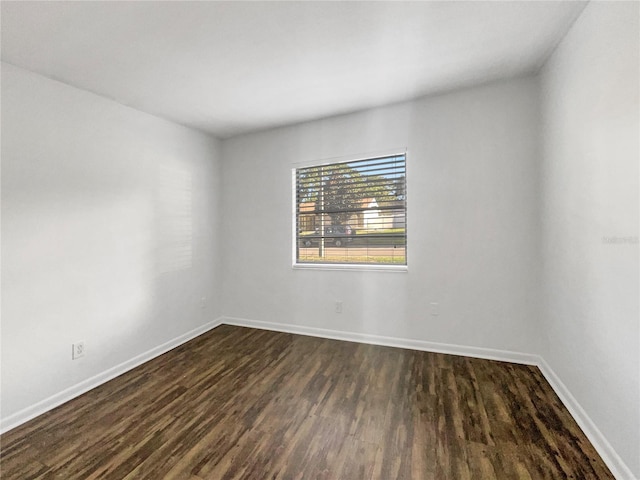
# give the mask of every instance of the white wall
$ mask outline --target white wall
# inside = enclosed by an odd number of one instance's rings
[[[219,316],[219,270],[217,263],[220,181],[218,140],[91,94],[2,63],[2,420],[201,325]],[[87,356],[72,362],[71,343],[82,340],[86,342]],[[201,297],[206,297],[206,308],[201,308]]]
[[[262,321],[531,353],[537,349],[538,254],[537,167],[538,90],[534,79],[518,79],[379,109],[234,138],[223,142],[224,209],[223,220],[224,313],[228,316]],[[376,153],[408,147],[408,273],[293,270],[291,266],[292,197],[291,170],[297,163],[358,154]],[[440,302],[440,316],[429,315],[429,302]],[[343,314],[334,313],[335,300],[343,301]]]
[[[636,476],[640,478],[640,360],[638,239],[639,113],[639,29],[640,3],[591,2],[542,71],[543,130],[542,211],[543,278],[545,301],[541,329],[544,335],[543,356]],[[622,243],[604,243],[605,238],[618,237]]]

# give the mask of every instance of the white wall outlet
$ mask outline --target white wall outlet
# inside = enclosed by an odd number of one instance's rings
[[[430,302],[430,314],[434,316],[440,315],[439,314],[439,304],[436,302]]]
[[[336,301],[335,306],[335,312],[340,314],[341,312],[342,314],[343,305],[342,301]]]
[[[72,344],[72,359],[74,360],[84,356],[85,354],[85,343],[83,342],[79,342]]]
[[[201,296],[200,307],[200,308],[204,310],[206,307],[206,298],[204,295],[202,298]]]

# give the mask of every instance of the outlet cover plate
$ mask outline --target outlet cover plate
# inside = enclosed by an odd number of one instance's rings
[[[74,360],[84,356],[85,354],[85,346],[84,342],[77,342],[73,344],[72,345],[72,359]]]

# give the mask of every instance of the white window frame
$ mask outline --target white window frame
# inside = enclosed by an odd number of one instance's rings
[[[296,173],[297,169],[341,163],[345,163],[390,156],[403,155],[405,159],[405,195],[407,195],[405,207],[405,234],[408,244],[408,216],[409,190],[408,186],[409,180],[409,153],[407,149],[403,148],[342,157],[327,158],[322,160],[311,160],[292,164],[291,172],[292,184],[291,196],[292,202],[291,210],[292,214],[291,221],[291,239],[292,269],[297,270],[344,271],[370,271],[400,273],[408,272],[409,259],[408,255],[409,245],[405,246],[406,264],[402,265],[367,264],[331,263],[298,263],[297,258],[297,196]]]

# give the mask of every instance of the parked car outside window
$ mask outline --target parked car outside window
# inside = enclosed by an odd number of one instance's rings
[[[352,242],[356,232],[350,225],[337,225],[333,226],[329,226],[325,227],[325,232],[324,236],[325,240],[325,245],[331,245],[336,247],[340,247],[347,243]],[[313,234],[308,235],[300,239],[300,246],[305,247],[310,247],[315,245],[319,245],[322,237],[319,229],[316,229]]]

